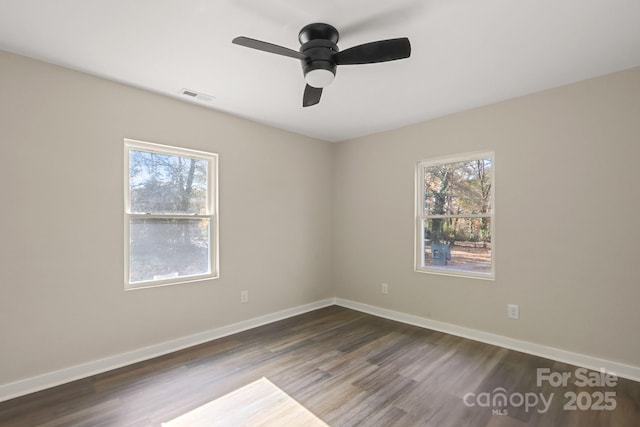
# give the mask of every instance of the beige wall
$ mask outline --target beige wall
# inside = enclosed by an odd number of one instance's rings
[[[332,145],[72,71],[0,52],[0,183],[0,252],[0,385],[155,344],[331,297],[330,255],[332,210]],[[123,288],[123,141],[124,137],[220,153],[220,189],[221,279],[199,283],[125,292]],[[239,304],[240,289],[250,290],[250,304]]]
[[[0,201],[0,385],[149,346],[281,310],[335,296],[640,367],[640,348],[636,329],[640,321],[640,281],[635,269],[640,235],[639,169],[640,147],[640,68],[381,134],[337,144],[324,143],[83,74],[0,52],[0,143],[2,147]],[[220,189],[221,279],[199,283],[125,292],[123,288],[123,141],[125,137],[220,153]],[[419,159],[482,150],[496,150],[496,277],[495,282],[413,273],[414,166]],[[520,304],[521,320],[506,319],[506,303]],[[239,305],[240,289],[250,290],[250,304]],[[382,281],[390,283],[390,294],[383,297],[378,289]]]
[[[640,226],[640,67],[627,71],[380,134],[339,144],[334,167],[334,286],[339,297],[574,352],[640,366],[640,342],[637,329],[640,324],[640,276],[638,270]],[[426,274],[413,272],[414,194],[414,168],[417,161],[434,157],[483,150],[495,150],[496,190],[496,278],[494,282]],[[520,320],[507,320],[506,310],[508,302],[520,305]],[[390,295],[380,294],[380,282],[389,282]]]

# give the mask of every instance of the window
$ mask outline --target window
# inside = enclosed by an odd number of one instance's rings
[[[125,139],[125,238],[125,288],[129,289],[181,283],[218,277],[217,216],[217,155],[209,153]]]
[[[417,181],[416,226],[416,271],[490,279],[494,279],[494,153],[476,153],[422,161],[418,163],[416,177]]]

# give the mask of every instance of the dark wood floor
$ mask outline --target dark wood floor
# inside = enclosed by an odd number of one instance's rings
[[[332,306],[224,338],[189,349],[30,395],[0,403],[0,426],[157,426],[264,376],[331,426],[477,426],[481,427],[530,426],[596,426],[635,427],[640,425],[640,383],[619,379],[614,387],[580,387],[574,383],[577,367],[376,317],[336,306]],[[565,387],[553,387],[546,381],[536,385],[537,368],[548,368],[550,373],[569,373],[573,376]],[[541,402],[534,406],[533,396],[541,396],[551,404],[547,407]],[[512,403],[503,407],[498,398],[501,393]],[[605,401],[597,402],[606,391],[610,393]],[[575,404],[570,401],[572,392],[579,398]],[[615,410],[585,408],[611,408],[615,403]],[[530,401],[528,409],[522,399]]]

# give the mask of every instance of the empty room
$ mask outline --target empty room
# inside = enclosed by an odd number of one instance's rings
[[[457,427],[640,426],[640,275],[634,268],[640,257],[640,2],[625,0],[424,0],[319,2],[274,0],[102,1],[0,0],[0,237],[0,426],[402,426]]]

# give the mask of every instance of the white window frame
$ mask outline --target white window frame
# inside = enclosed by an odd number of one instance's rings
[[[124,139],[124,240],[125,244],[124,253],[125,263],[124,276],[125,290],[129,290],[171,285],[194,282],[219,278],[219,259],[218,178],[218,154],[178,147],[159,144],[130,139]],[[130,282],[130,247],[131,243],[130,230],[130,218],[154,218],[209,219],[210,272],[203,274],[160,279],[138,282]],[[130,184],[129,180],[130,156],[130,150],[149,152],[167,155],[205,160],[208,166],[207,174],[209,181],[207,187],[207,200],[206,204],[207,212],[203,214],[182,215],[176,214],[148,214],[132,213],[130,203]]]
[[[415,199],[414,268],[415,272],[490,280],[495,280],[495,261],[496,257],[495,220],[495,153],[491,151],[486,151],[447,156],[424,160],[417,162],[416,166]],[[424,214],[424,187],[425,177],[424,171],[426,167],[483,159],[491,158],[492,165],[491,184],[490,214],[478,214],[444,215],[437,216]],[[444,267],[425,265],[424,260],[425,247],[424,224],[425,219],[438,218],[458,218],[483,217],[490,218],[491,228],[491,267],[488,273],[461,270],[449,267]]]

